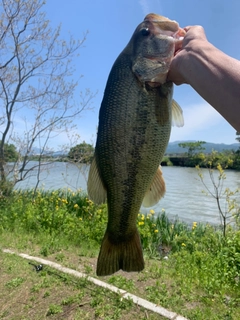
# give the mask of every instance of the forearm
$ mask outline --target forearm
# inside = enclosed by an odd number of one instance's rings
[[[202,43],[202,46],[196,46],[195,50],[189,50],[187,58],[183,60],[180,66],[180,71],[185,79],[185,82],[190,84],[198,93],[222,115],[239,133],[240,131],[240,61],[233,59],[222,52],[206,41]]]

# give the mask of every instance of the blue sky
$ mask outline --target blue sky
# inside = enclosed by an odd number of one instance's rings
[[[88,31],[87,39],[80,51],[80,55],[75,62],[77,72],[76,76],[83,75],[79,83],[79,91],[89,88],[93,92],[98,92],[92,103],[94,110],[83,113],[82,118],[77,122],[78,130],[82,140],[89,142],[95,141],[99,110],[107,78],[112,65],[119,54],[125,47],[138,24],[143,20],[146,14],[152,12],[166,16],[171,19],[178,21],[181,27],[198,24],[204,27],[207,37],[215,46],[236,59],[240,59],[240,26],[239,22],[240,0],[227,1],[223,0],[184,0],[178,1],[168,0],[80,0],[56,1],[48,0],[45,9],[47,16],[53,27],[61,23],[63,39],[69,32],[76,38],[82,38],[84,33]],[[202,140],[211,142],[232,144],[236,142],[236,131],[209,105],[188,85],[182,85],[174,88],[174,98],[181,106],[184,112],[185,126],[181,128],[173,128],[170,141],[183,140]],[[61,136],[56,144],[61,144],[67,137]]]

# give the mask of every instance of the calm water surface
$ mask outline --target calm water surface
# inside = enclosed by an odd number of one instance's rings
[[[164,198],[155,206],[153,208],[155,212],[159,212],[164,209],[169,217],[173,218],[177,217],[181,220],[191,223],[193,221],[201,221],[216,224],[220,223],[216,201],[210,196],[205,195],[203,192],[204,188],[198,176],[197,170],[194,168],[172,167],[163,167],[163,173],[166,184],[167,191]],[[43,170],[40,175],[40,182],[39,187],[45,190],[53,190],[61,188],[69,188],[73,190],[80,189],[86,190],[86,186],[89,166],[83,164],[80,170],[72,164],[58,162],[48,166],[47,169]],[[232,191],[240,187],[240,172],[234,171],[226,171],[227,178],[224,182],[224,189],[228,186]],[[17,187],[23,189],[35,187],[37,179],[36,178],[36,172],[34,172],[32,176],[26,180],[18,184]],[[213,187],[208,174],[207,170],[203,170],[204,180],[209,187],[213,190]],[[148,212],[149,208],[142,208],[141,212]],[[224,208],[225,203],[221,202]]]

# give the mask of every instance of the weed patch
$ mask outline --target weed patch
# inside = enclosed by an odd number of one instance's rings
[[[161,305],[190,319],[240,319],[240,232],[237,225],[234,229],[229,225],[224,238],[222,231],[212,226],[194,222],[191,227],[179,221],[170,221],[164,210],[158,214],[151,210],[145,215],[139,213],[137,224],[141,238],[146,264],[145,269],[139,273],[125,273],[120,271],[112,276],[102,278],[107,282],[157,304]],[[1,246],[35,255],[44,257],[95,277],[96,259],[105,230],[107,221],[107,212],[106,205],[97,206],[80,192],[72,192],[67,189],[49,192],[38,191],[35,195],[30,191],[14,191],[10,198],[0,196],[0,230]],[[14,310],[15,314],[34,314],[32,318],[39,319],[33,310],[40,298],[44,306],[40,313],[46,317],[60,319],[67,312],[73,312],[76,319],[83,317],[87,319],[98,318],[123,319],[136,311],[131,301],[123,301],[116,295],[94,288],[85,280],[77,281],[44,269],[37,273],[33,266],[27,265],[12,257],[1,271],[2,277],[0,285],[0,305],[6,306],[0,315],[12,314],[7,296],[11,293],[11,301],[18,301]]]

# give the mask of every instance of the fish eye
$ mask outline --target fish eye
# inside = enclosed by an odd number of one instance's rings
[[[141,30],[141,34],[144,36],[148,36],[150,33],[150,32],[149,28],[144,28]]]

